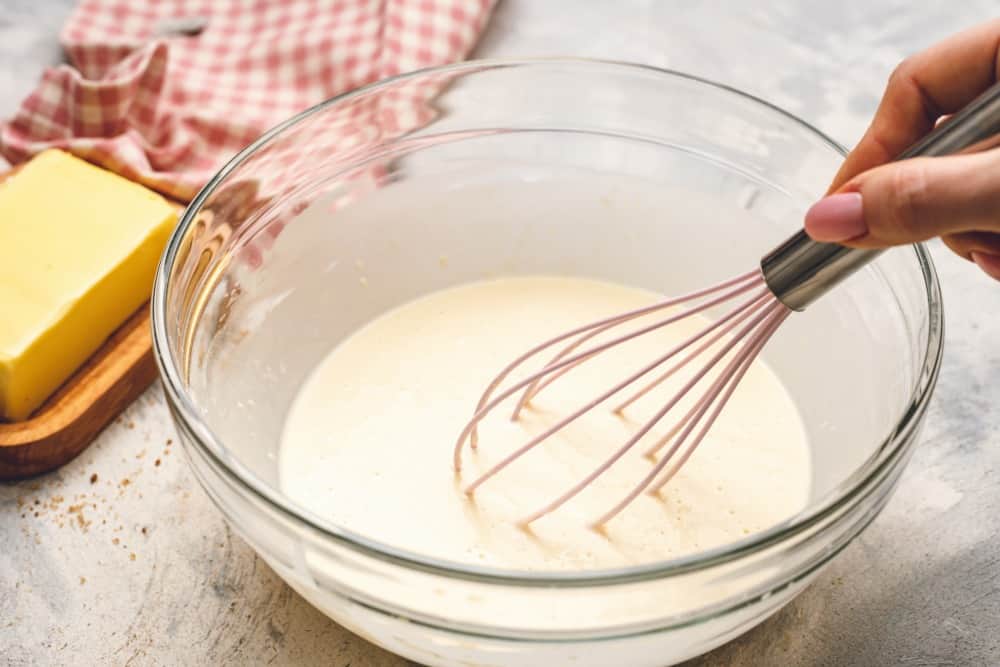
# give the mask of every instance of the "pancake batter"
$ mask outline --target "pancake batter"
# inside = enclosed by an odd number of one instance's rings
[[[463,285],[425,296],[380,316],[335,348],[304,384],[287,417],[279,460],[281,487],[292,500],[336,524],[389,545],[441,559],[503,568],[574,571],[617,567],[673,558],[728,543],[775,524],[805,507],[809,495],[810,457],[805,432],[794,404],[777,377],[759,360],[753,364],[712,430],[682,470],[655,498],[642,495],[607,525],[603,535],[588,529],[587,524],[617,502],[647,473],[651,464],[640,453],[673,425],[691,403],[681,402],[654,431],[598,481],[557,511],[534,522],[527,532],[514,523],[572,486],[636,431],[663,403],[683,377],[648,394],[619,417],[611,413],[611,402],[585,415],[484,484],[470,500],[461,489],[506,454],[707,323],[697,316],[614,349],[575,369],[539,394],[517,423],[508,421],[509,409],[499,409],[480,425],[479,450],[466,449],[460,477],[451,466],[452,447],[486,385],[506,363],[540,341],[589,321],[645,305],[662,296],[640,289],[578,278],[518,277]]]

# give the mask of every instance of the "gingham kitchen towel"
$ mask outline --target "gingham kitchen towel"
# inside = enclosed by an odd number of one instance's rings
[[[82,0],[63,29],[61,40],[70,64],[46,70],[37,89],[24,101],[14,118],[0,126],[0,152],[14,165],[49,147],[61,148],[179,200],[187,202],[226,160],[273,125],[324,99],[402,72],[464,59],[486,23],[493,0]],[[370,124],[378,111],[378,124],[404,129],[429,118],[424,90],[386,110],[360,109],[356,118]],[[345,126],[339,141],[351,144],[354,127]]]

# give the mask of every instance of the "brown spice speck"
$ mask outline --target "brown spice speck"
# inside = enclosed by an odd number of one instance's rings
[[[142,527],[141,532],[144,535],[148,534],[148,531],[146,526]]]
[[[130,561],[134,561],[136,560],[136,556],[134,552],[129,553],[129,557]]]
[[[172,439],[169,439],[169,437],[166,441],[166,445],[169,446],[173,443]]]
[[[128,486],[131,482],[128,478],[124,478],[120,483],[120,487],[124,487]]]
[[[157,458],[154,463],[154,466],[158,466],[157,467],[161,465],[161,459]]]
[[[91,475],[90,479],[90,483],[95,485],[98,480],[98,476],[97,473],[95,473]]]
[[[120,539],[117,537],[116,537],[112,539],[112,543],[113,545],[117,545],[120,543]]]
[[[82,585],[86,583],[86,578],[82,576],[80,576],[79,579],[79,583]]]

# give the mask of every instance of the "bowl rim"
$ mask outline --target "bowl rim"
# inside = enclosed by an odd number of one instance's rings
[[[813,126],[771,102],[728,85],[685,72],[627,61],[573,57],[478,59],[420,69],[383,79],[322,101],[271,128],[229,160],[192,199],[170,237],[158,265],[150,304],[154,354],[167,398],[178,425],[192,437],[188,439],[237,485],[286,517],[351,550],[388,563],[436,575],[485,583],[533,587],[586,587],[622,584],[681,575],[727,563],[758,552],[803,533],[856,500],[913,446],[912,432],[924,415],[937,380],[943,354],[944,328],[941,289],[931,257],[923,244],[911,245],[924,279],[928,311],[927,345],[914,389],[897,423],[865,462],[827,494],[798,513],[769,528],[734,542],[684,556],[627,567],[568,572],[531,571],[480,566],[431,557],[389,545],[336,525],[293,502],[234,458],[200,417],[197,408],[184,387],[183,375],[173,354],[166,319],[166,307],[171,287],[168,283],[185,236],[206,201],[226,177],[260,149],[292,127],[327,108],[403,82],[428,76],[530,66],[563,66],[614,70],[627,74],[644,73],[705,86],[761,107],[806,131],[845,157],[848,150]]]

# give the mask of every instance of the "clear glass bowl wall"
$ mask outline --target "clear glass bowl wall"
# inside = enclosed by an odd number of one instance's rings
[[[763,353],[796,399],[814,451],[813,500],[807,511],[762,534],[697,556],[618,571],[550,575],[488,570],[396,551],[374,535],[353,535],[290,503],[280,491],[277,465],[284,415],[305,377],[333,346],[371,318],[421,294],[487,276],[546,273],[600,278],[676,294],[756,267],[760,256],[800,226],[802,212],[820,195],[842,158],[842,150],[809,126],[757,99],[683,75],[613,63],[544,61],[517,63],[476,63],[403,77],[314,108],[272,132],[235,159],[192,203],[164,258],[154,293],[154,338],[171,406],[199,480],[233,525],[292,586],[338,621],[390,649],[429,664],[538,664],[577,657],[581,663],[666,664],[707,650],[774,612],[870,521],[884,504],[906,460],[936,376],[942,333],[940,297],[930,260],[921,248],[893,249],[807,311],[790,317]]]

